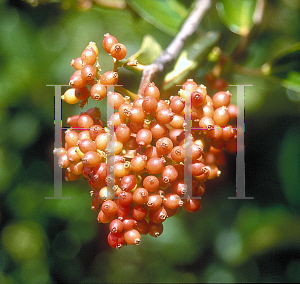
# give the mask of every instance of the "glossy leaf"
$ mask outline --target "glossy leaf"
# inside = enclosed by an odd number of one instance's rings
[[[256,0],[238,0],[234,1],[230,0],[220,0],[217,4],[217,10],[220,18],[225,25],[233,32],[240,35],[245,36],[249,33],[253,25],[253,18],[255,11],[256,4]]]
[[[208,32],[204,37],[198,38],[190,45],[182,51],[177,60],[175,64],[174,69],[165,76],[163,86],[164,91],[168,90],[177,84],[181,84],[183,80],[187,78],[191,72],[195,71],[195,70],[207,57],[212,48],[216,45],[220,38],[220,34],[216,32]]]
[[[300,43],[297,43],[288,48],[288,49],[270,61],[266,63],[262,66],[262,71],[264,75],[270,76],[270,79],[277,82],[286,88],[300,93]]]
[[[188,11],[181,3],[176,0],[151,1],[148,0],[128,0],[127,2],[130,7],[143,18],[157,28],[174,37],[178,32],[183,22],[188,15]]]
[[[159,56],[162,51],[162,47],[160,45],[155,39],[155,38],[150,35],[146,35],[145,37],[144,35],[143,41],[141,47],[137,53],[136,53],[130,57],[130,60],[137,60],[139,64],[146,65],[152,64],[154,60]]]

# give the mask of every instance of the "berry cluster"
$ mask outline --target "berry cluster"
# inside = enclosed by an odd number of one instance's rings
[[[94,43],[90,43],[79,58],[72,61],[72,65],[77,69],[70,79],[71,88],[64,94],[63,99],[69,103],[76,103],[80,101],[83,106],[91,96],[94,100],[102,100],[107,94],[107,102],[115,110],[109,120],[114,127],[114,155],[108,155],[109,130],[102,124],[100,108],[92,108],[85,112],[68,118],[67,122],[71,128],[65,132],[65,147],[54,151],[59,157],[59,167],[66,168],[65,177],[68,181],[77,180],[82,174],[92,188],[92,210],[99,211],[97,219],[101,223],[109,223],[110,232],[108,236],[108,244],[115,248],[119,248],[126,244],[140,244],[142,234],[149,234],[155,238],[163,233],[163,223],[167,218],[179,213],[182,208],[189,212],[195,212],[201,208],[199,197],[203,195],[205,188],[204,181],[219,176],[221,172],[218,167],[225,164],[223,148],[236,153],[236,135],[235,124],[237,113],[237,107],[230,104],[231,93],[222,91],[218,92],[212,97],[208,96],[205,85],[198,85],[189,78],[175,96],[171,96],[169,100],[160,100],[160,89],[152,82],[145,89],[143,95],[135,96],[133,101],[117,92],[107,92],[107,86],[116,84],[118,80],[117,70],[109,71],[100,76],[99,63],[94,68],[99,50]],[[103,49],[113,56],[115,63],[126,57],[126,48],[111,35],[106,34],[103,41]],[[192,142],[191,147],[191,163],[186,165],[185,114],[185,99],[191,99]],[[184,179],[185,166],[192,177],[192,188],[189,196]],[[113,176],[108,175],[108,164],[113,166]]]

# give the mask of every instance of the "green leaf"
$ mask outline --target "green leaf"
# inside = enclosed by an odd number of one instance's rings
[[[300,42],[293,45],[283,52],[262,66],[262,70],[263,74],[269,76],[271,80],[277,82],[286,88],[300,93]]]
[[[150,35],[145,35],[140,49],[135,54],[130,57],[129,61],[133,60],[137,60],[139,64],[146,65],[152,64],[154,60],[160,55],[162,51],[162,47],[160,45],[155,39],[155,38]]]
[[[220,38],[220,34],[218,32],[214,32],[210,31],[204,36],[196,39],[186,48],[181,52],[175,64],[174,69],[165,76],[163,84],[163,90],[166,91],[170,89],[177,84],[181,84],[183,80],[187,78],[191,72],[195,71],[198,66],[204,62],[213,47],[216,45]]]
[[[143,18],[157,28],[174,37],[178,32],[183,22],[188,15],[188,11],[181,3],[176,0],[163,0],[159,1],[139,0],[128,0],[127,2],[130,7]]]
[[[217,10],[220,18],[225,25],[233,32],[240,35],[245,36],[249,33],[253,25],[253,18],[255,11],[256,4],[256,0],[234,0],[236,1],[228,0],[220,0],[217,4]]]

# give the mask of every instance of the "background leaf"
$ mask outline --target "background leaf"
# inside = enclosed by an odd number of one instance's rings
[[[142,44],[140,49],[135,54],[130,57],[130,60],[137,60],[139,64],[146,65],[152,64],[154,60],[161,54],[162,50],[162,49],[161,45],[157,42],[155,38],[150,35],[145,35],[147,36],[144,36]]]
[[[280,54],[262,66],[262,72],[267,75],[270,75],[272,80],[276,81],[284,87],[293,91],[300,92],[300,43],[296,43]]]
[[[169,0],[159,1],[159,6],[157,1],[140,0],[134,0],[136,1],[129,0],[127,2],[130,7],[143,18],[157,28],[174,37],[179,30],[184,20],[188,15],[188,11],[181,3],[176,0]]]
[[[223,23],[233,32],[240,35],[245,36],[249,33],[253,25],[253,17],[255,10],[256,0],[238,0],[234,1],[228,0],[222,0],[217,3],[217,8],[219,16]]]

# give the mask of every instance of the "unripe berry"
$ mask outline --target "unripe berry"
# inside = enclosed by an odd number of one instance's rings
[[[79,102],[81,100],[76,97],[76,89],[74,88],[70,88],[72,89],[68,89],[62,96],[62,100],[63,100],[69,104],[75,104]]]

